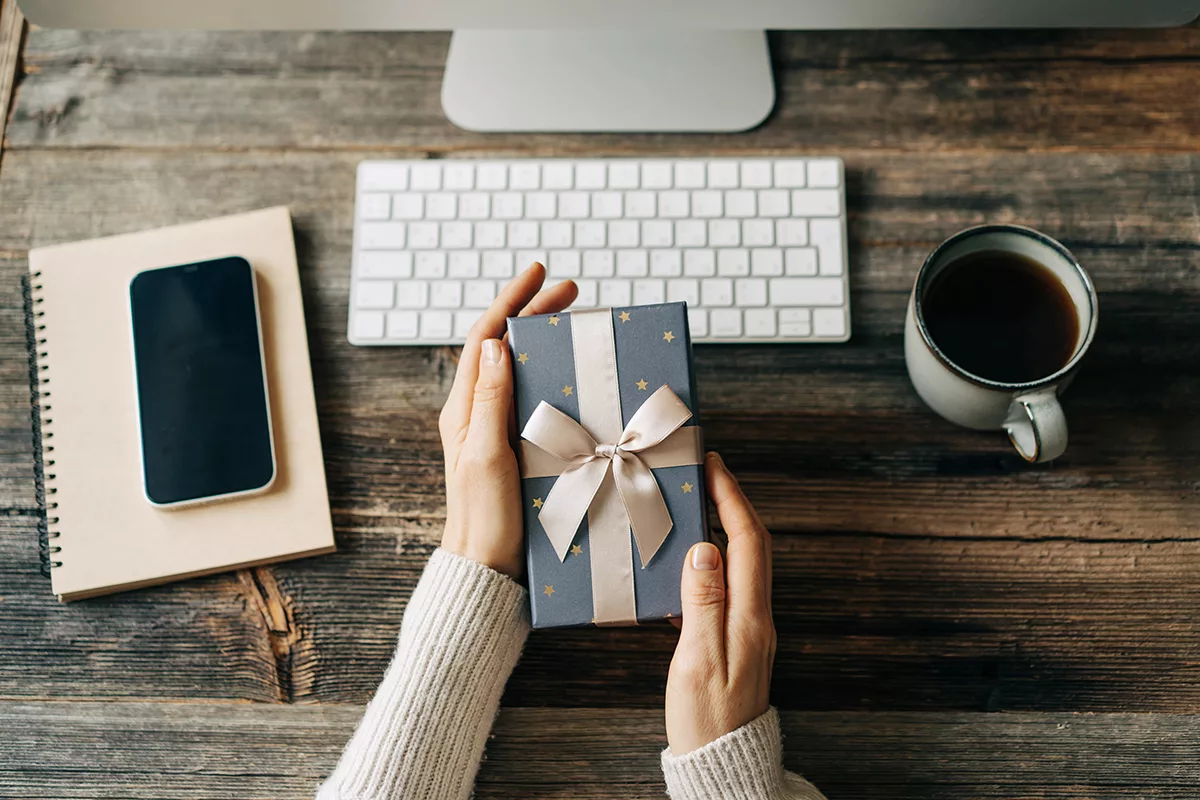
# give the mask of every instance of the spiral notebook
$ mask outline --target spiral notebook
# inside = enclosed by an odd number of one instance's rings
[[[43,515],[39,533],[43,565],[60,600],[70,601],[222,571],[330,552],[335,549],[326,488],[292,226],[288,210],[281,207],[159,230],[36,249],[29,253],[27,317],[38,499]],[[244,256],[256,271],[277,464],[275,485],[262,495],[167,511],[151,506],[143,495],[128,303],[129,280],[141,270],[231,256]]]

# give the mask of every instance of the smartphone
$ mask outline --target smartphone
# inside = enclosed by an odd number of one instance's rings
[[[229,258],[143,271],[132,279],[129,290],[144,491],[147,499],[154,506],[169,508],[248,495],[268,490],[274,479],[276,468],[256,280],[252,266],[242,257]]]

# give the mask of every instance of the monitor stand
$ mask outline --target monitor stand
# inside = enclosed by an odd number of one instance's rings
[[[453,33],[442,88],[442,105],[450,121],[465,129],[483,132],[736,132],[755,127],[765,119],[774,105],[775,91],[766,36],[764,31],[553,31],[466,31]]]

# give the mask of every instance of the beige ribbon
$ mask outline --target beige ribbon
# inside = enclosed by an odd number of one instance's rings
[[[674,525],[651,468],[699,464],[703,451],[698,427],[682,427],[693,414],[666,384],[647,399],[622,430],[610,308],[572,313],[572,333],[575,352],[580,423],[545,402],[539,404],[521,433],[521,473],[523,478],[558,476],[538,516],[560,560],[564,560],[582,520],[587,514],[592,568],[593,614],[598,625],[637,622],[629,531],[632,527],[643,569],[655,557]]]

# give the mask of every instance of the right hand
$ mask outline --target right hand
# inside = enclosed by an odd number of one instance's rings
[[[666,693],[666,726],[670,752],[677,756],[689,753],[756,719],[769,710],[769,693],[776,643],[771,603],[771,537],[717,453],[708,453],[705,466],[708,489],[729,542],[724,565],[720,550],[711,543],[698,543],[688,552],[681,582],[683,613],[682,631],[669,672]]]

